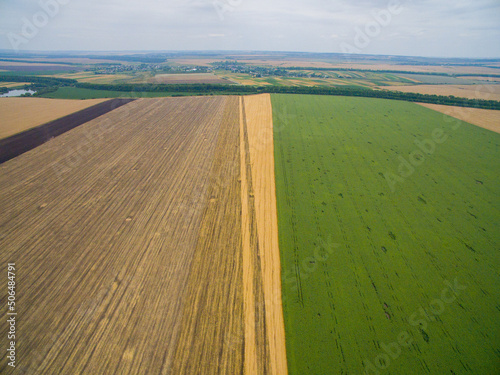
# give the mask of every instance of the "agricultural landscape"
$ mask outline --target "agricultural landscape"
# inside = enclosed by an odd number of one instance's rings
[[[500,135],[412,104],[376,99],[273,95],[276,151],[276,171],[281,259],[283,275],[283,295],[289,367],[297,374],[377,373],[386,367],[389,374],[494,373],[498,363],[498,328],[490,323],[498,320],[498,252],[498,190],[499,186],[498,165]],[[449,285],[460,286],[448,303],[441,300],[442,292]]]
[[[37,373],[101,373],[106,372],[137,373],[140,365],[142,373],[237,373],[253,365],[258,372],[286,373],[279,271],[279,251],[277,247],[276,216],[267,218],[266,203],[274,182],[272,170],[260,174],[251,167],[251,161],[273,167],[272,128],[269,123],[264,131],[270,138],[266,159],[262,162],[252,153],[258,142],[253,132],[246,129],[247,120],[242,118],[244,101],[237,97],[190,98],[144,99],[132,102],[66,133],[2,165],[2,246],[10,250],[1,256],[15,257],[24,275],[23,292],[17,303],[29,306],[18,330],[31,333],[19,348],[24,357],[19,363],[20,368]],[[261,134],[252,116],[266,116],[271,121],[270,98],[266,97],[263,104],[257,99],[250,99],[244,109],[252,114],[247,121]],[[6,360],[2,357],[1,371],[9,372]],[[247,136],[240,140],[240,125]],[[246,190],[242,190],[242,172],[246,183]],[[244,205],[246,216],[240,215]]]
[[[500,287],[499,281],[500,163],[499,60],[429,59],[361,55],[348,63],[335,54],[205,52],[201,53],[18,55],[0,54],[0,92],[29,89],[37,92],[16,98],[0,98],[0,264],[16,263],[17,348],[15,369],[6,356],[0,357],[0,373],[11,374],[390,374],[495,374],[500,365]],[[6,347],[9,325],[0,325],[0,342]],[[10,294],[3,288],[0,293],[3,309]],[[6,271],[0,279],[7,284]]]

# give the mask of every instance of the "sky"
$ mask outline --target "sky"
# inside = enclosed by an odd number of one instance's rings
[[[56,51],[66,50],[95,51],[195,50],[282,51],[346,53],[442,57],[500,58],[500,0],[107,0],[0,0],[0,48],[15,51],[31,50]]]

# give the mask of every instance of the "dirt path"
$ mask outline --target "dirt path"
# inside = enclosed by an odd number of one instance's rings
[[[240,98],[240,157],[241,179],[242,220],[242,251],[243,275],[244,322],[245,328],[244,336],[245,340],[244,354],[245,360],[245,365],[244,370],[245,374],[257,374],[257,357],[255,341],[256,332],[255,331],[255,315],[254,278],[254,265],[250,238],[249,209],[248,198],[249,194],[246,169],[247,165],[246,161],[247,157],[244,134],[245,134],[245,116],[243,112],[243,98]]]
[[[280,256],[278,242],[276,197],[275,192],[273,128],[271,100],[269,94],[244,97],[243,102],[244,120],[243,125],[245,130],[248,143],[246,147],[247,168],[241,168],[246,170],[246,182],[249,187],[250,203],[254,205],[255,211],[255,222],[259,257],[255,260],[259,263],[254,269],[262,272],[262,283],[264,299],[266,342],[269,347],[269,374],[287,374],[287,369],[283,314],[281,298],[281,273]],[[252,350],[246,348],[251,354]]]

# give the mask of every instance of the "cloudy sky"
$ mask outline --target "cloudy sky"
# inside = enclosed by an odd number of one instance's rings
[[[43,50],[257,50],[325,52],[342,52],[447,57],[500,57],[500,0],[0,0],[0,49]]]

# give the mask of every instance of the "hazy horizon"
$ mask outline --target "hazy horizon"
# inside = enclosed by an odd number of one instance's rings
[[[441,0],[437,1],[423,0],[361,0],[353,4],[346,0],[278,1],[271,2],[240,0],[207,0],[170,1],[146,0],[141,2],[109,0],[105,1],[88,0],[84,3],[70,0],[6,0],[0,3],[0,49],[11,51],[48,52],[110,52],[225,51],[345,53],[423,57],[485,59],[500,58],[500,2],[496,0],[461,1]]]
[[[341,57],[346,55],[339,52],[325,52],[303,51],[269,50],[233,50],[229,49],[225,50],[205,50],[201,49],[197,50],[42,50],[22,50],[15,52],[10,49],[0,49],[0,53],[7,53],[5,54],[15,53],[20,56],[24,55],[39,55],[41,56],[53,54],[68,55],[87,55],[91,54],[100,55],[141,54],[178,54],[181,56],[211,54],[215,55],[220,54],[253,54],[258,57],[260,53],[265,54],[299,54],[322,55],[337,55]],[[435,56],[405,55],[387,54],[372,54],[356,53],[357,56],[364,57],[394,57],[436,60],[469,60],[473,61],[490,60],[500,60],[500,57],[472,57],[450,56],[451,57]]]

